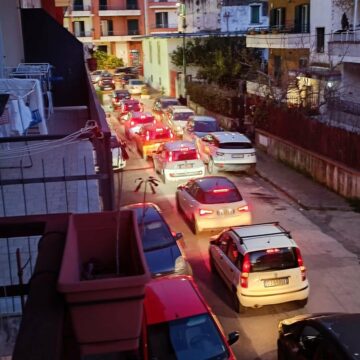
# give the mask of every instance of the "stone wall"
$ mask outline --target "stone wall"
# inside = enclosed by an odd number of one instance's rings
[[[347,198],[360,198],[360,172],[345,166],[320,155],[304,149],[264,131],[256,129],[255,136],[255,140],[256,146],[260,148],[276,159],[285,163],[303,173],[312,177],[313,179],[339,194]]]

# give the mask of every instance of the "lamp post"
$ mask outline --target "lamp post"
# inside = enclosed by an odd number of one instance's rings
[[[182,45],[183,49],[182,54],[183,76],[183,84],[184,98],[186,98],[186,42],[185,33],[187,25],[186,22],[186,15],[185,0],[182,0],[181,4],[180,5],[180,15],[182,19],[182,36],[183,40]]]

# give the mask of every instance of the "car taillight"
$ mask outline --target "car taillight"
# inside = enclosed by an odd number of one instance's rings
[[[156,124],[156,119],[155,120],[154,118],[153,123]]]
[[[196,156],[196,157],[199,161],[200,158],[200,155],[197,151]]]
[[[246,288],[248,287],[248,280],[249,274],[251,267],[250,259],[249,254],[245,254],[243,261],[241,274],[240,283],[241,287]]]
[[[116,81],[112,80],[112,83],[115,84],[115,82]]]
[[[213,213],[213,210],[203,209],[199,209],[199,215],[201,216],[211,214]]]
[[[146,141],[149,141],[150,139],[150,135],[148,130],[146,133]]]
[[[215,189],[214,188],[213,193],[224,193],[229,192],[229,189],[225,188],[223,189]]]
[[[133,122],[132,120],[130,123],[130,126],[134,126],[135,124],[134,120]]]
[[[299,248],[296,248],[297,261],[301,271],[301,277],[302,281],[305,281],[306,279],[306,266],[305,268],[301,253]]]
[[[169,137],[172,138],[175,136],[173,134],[170,130],[169,135]]]
[[[238,211],[241,212],[245,212],[249,211],[249,206],[248,205],[244,205],[244,206],[238,208]]]

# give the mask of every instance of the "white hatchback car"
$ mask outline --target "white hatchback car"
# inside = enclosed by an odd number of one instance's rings
[[[205,176],[205,166],[200,157],[195,145],[192,142],[176,141],[161,144],[157,151],[153,155],[154,168],[156,172],[161,174],[165,183],[168,181],[172,181],[183,180],[201,177]]]
[[[172,132],[177,136],[182,137],[184,131],[184,127],[185,127],[190,116],[195,115],[194,111],[186,106],[178,105],[169,106],[164,115],[164,123],[171,128]]]
[[[309,285],[306,274],[306,269],[304,265],[300,250],[288,231],[287,231],[277,223],[264,223],[245,226],[234,227],[224,231],[215,239],[210,242],[209,252],[210,268],[219,274],[232,292],[235,308],[239,313],[247,307],[259,307],[266,305],[297,301],[302,306],[306,305],[309,294]]]
[[[254,173],[256,165],[256,155],[255,150],[250,141],[245,135],[235,132],[224,131],[222,132],[213,132],[206,135],[198,140],[197,144],[200,155],[203,160],[208,166],[208,172],[211,174],[216,174],[219,170],[228,171],[246,171],[250,174]]]
[[[191,221],[192,229],[195,234],[205,230],[212,230],[245,224],[251,224],[252,217],[247,202],[244,200],[235,184],[226,178],[218,176],[208,176],[201,179],[191,180],[187,184],[178,186],[176,194],[176,203],[178,211],[184,214],[187,219]]]
[[[141,94],[143,87],[147,85],[144,82],[144,81],[137,79],[129,79],[129,81],[127,85],[126,84],[126,89],[128,90],[130,94]]]

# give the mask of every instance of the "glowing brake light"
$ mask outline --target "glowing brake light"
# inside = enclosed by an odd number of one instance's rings
[[[300,268],[301,273],[301,277],[302,281],[305,281],[306,279],[306,266],[305,268],[301,253],[299,248],[296,248],[297,261]]]
[[[244,205],[244,206],[238,208],[237,210],[240,212],[245,212],[249,211],[249,206],[248,205]]]
[[[163,129],[162,128],[158,128],[157,127],[156,132],[163,132]]]
[[[199,215],[201,216],[211,214],[213,213],[213,210],[201,209],[199,209]]]
[[[276,248],[271,248],[273,249],[267,249],[266,252],[268,254],[272,254],[281,252],[280,251],[280,249]]]
[[[150,136],[149,131],[146,131],[146,141],[149,141],[150,140]]]
[[[243,261],[240,282],[241,287],[246,288],[248,287],[248,281],[249,273],[251,269],[251,266],[249,254],[245,254]]]
[[[229,192],[229,189],[223,188],[225,189],[215,189],[214,188],[213,193],[225,193]]]

